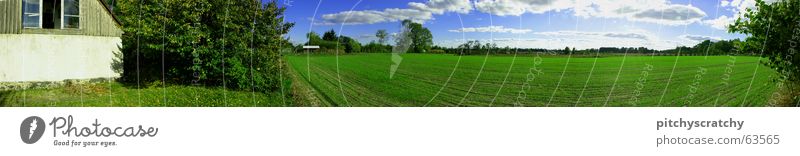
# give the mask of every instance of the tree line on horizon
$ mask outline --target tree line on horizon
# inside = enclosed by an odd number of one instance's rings
[[[340,52],[349,53],[388,53],[393,52],[392,47],[395,47],[390,43],[388,43],[390,38],[394,39],[396,43],[404,40],[397,36],[393,36],[384,29],[377,30],[375,34],[377,40],[363,45],[357,40],[347,36],[337,34],[332,28],[331,30],[327,31],[321,36],[317,33],[313,31],[306,33],[307,42],[293,47],[296,49],[302,49],[302,46],[307,45],[313,45],[321,47],[315,52],[324,53],[336,53]],[[408,40],[411,40],[411,45],[406,52],[413,53],[427,53],[431,51],[433,46],[433,36],[428,28],[422,26],[422,24],[407,20],[401,21],[401,30],[408,31]],[[296,51],[299,52],[306,52],[304,51]]]
[[[738,51],[735,46],[743,42],[738,39],[722,40],[715,41],[709,40],[705,40],[693,46],[679,46],[673,49],[659,50],[643,47],[606,47],[582,49],[579,50],[574,47],[566,47],[562,49],[528,48],[498,47],[496,43],[482,42],[478,40],[471,40],[454,47],[447,47],[430,44],[421,44],[415,48],[409,48],[409,53],[434,53],[445,54],[468,55],[493,54],[508,54],[545,53],[553,55],[566,55],[570,54],[577,55],[616,54],[626,53],[639,54],[665,55],[670,56],[679,54],[683,56],[722,55],[758,55],[752,51]],[[302,49],[302,45],[319,45],[321,49],[315,51],[326,53],[334,53],[338,51],[346,53],[391,53],[393,45],[387,44],[389,36],[385,29],[381,29],[376,32],[377,42],[373,41],[366,44],[362,44],[357,40],[347,36],[341,35],[337,35],[335,31],[332,29],[325,32],[321,38],[316,32],[312,31],[306,34],[308,41],[301,45],[297,45],[295,49]]]

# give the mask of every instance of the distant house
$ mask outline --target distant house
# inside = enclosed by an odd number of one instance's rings
[[[53,82],[67,80],[78,80],[119,77],[118,73],[114,72],[112,65],[121,47],[121,36],[123,32],[120,24],[103,0],[0,0],[0,83],[27,82]]]

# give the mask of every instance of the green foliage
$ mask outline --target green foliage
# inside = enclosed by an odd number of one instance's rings
[[[422,26],[422,24],[413,22],[409,20],[404,20],[403,22],[402,20],[402,25],[410,28],[411,32],[409,37],[411,38],[412,42],[413,43],[409,46],[410,52],[417,53],[425,53],[429,51],[432,47],[433,43],[432,41],[433,37],[429,29]]]
[[[361,52],[361,44],[356,40],[346,36],[340,36],[339,38],[341,43],[344,47],[345,52],[348,53],[354,53]]]
[[[381,29],[376,32],[376,36],[378,39],[378,43],[381,44],[386,44],[386,42],[388,39],[388,35],[389,35],[385,29]]]
[[[0,106],[21,107],[275,107],[298,106],[300,105],[292,102],[290,97],[283,97],[280,92],[267,92],[267,93],[244,91],[235,91],[218,87],[211,87],[176,85],[171,85],[161,86],[157,81],[139,89],[127,87],[123,84],[115,82],[110,82],[72,85],[54,88],[42,89],[31,89],[23,91],[16,91],[0,92]]]
[[[563,53],[564,54],[569,54],[570,52],[570,48],[568,47],[564,47],[566,48],[562,51]]]
[[[749,35],[740,45],[744,51],[751,51],[758,54],[763,51],[763,55],[770,60],[764,63],[779,72],[786,79],[790,81],[800,81],[800,58],[796,49],[800,40],[800,1],[796,0],[783,0],[777,1],[771,4],[767,4],[762,0],[757,0],[756,10],[747,9],[744,17],[736,20],[735,23],[729,26],[730,33],[740,33]]]
[[[322,39],[328,41],[336,41],[338,40],[336,32],[332,29],[328,31],[324,33],[324,34]]]
[[[164,78],[167,83],[215,86],[225,85],[230,89],[263,91],[275,91],[279,86],[279,77],[281,66],[279,49],[283,45],[289,45],[288,41],[282,37],[295,24],[284,22],[283,13],[286,9],[278,6],[274,0],[262,5],[259,1],[239,1],[211,0],[189,1],[168,0],[164,1],[118,1],[115,11],[124,26],[123,45],[123,82],[150,82]]]
[[[325,40],[319,37],[319,35],[315,32],[312,31],[306,34],[306,36],[308,39],[307,43],[304,45],[316,45],[320,47],[320,49],[315,51],[318,51],[316,52],[332,53],[336,53],[344,50],[344,46],[340,45],[340,43],[335,40]],[[336,33],[331,30],[330,32],[326,32],[326,34],[332,33],[334,34]],[[304,51],[299,51],[302,52],[306,52]]]
[[[672,55],[677,55],[679,51],[681,56],[693,56],[716,55],[757,55],[757,53],[754,54],[752,51],[742,51],[734,47],[740,42],[737,38],[733,40],[724,40],[716,41],[706,40],[699,43],[691,47],[683,46],[676,47],[675,49],[670,49],[661,51],[660,53]]]
[[[458,53],[455,54],[469,55],[486,54],[496,54],[500,51],[496,44],[492,43],[483,43],[483,44],[478,40],[472,40],[458,46],[456,50],[452,50]]]
[[[715,42],[708,40],[706,40],[692,47],[693,50],[689,52],[695,55],[729,55],[742,54],[734,48],[734,44],[733,43],[739,42],[737,38],[736,40],[729,40],[731,41],[723,40]]]
[[[315,40],[321,40],[320,35],[313,31],[309,32],[306,35],[306,36],[310,41]]]
[[[371,42],[362,47],[362,52],[377,53],[390,53],[392,49],[393,48],[389,45],[386,45],[374,42]]]
[[[351,53],[357,53],[362,51],[362,45],[356,40],[350,37],[344,36],[331,36],[336,34],[335,30],[330,30],[325,32],[323,37],[321,39],[314,31],[307,33],[308,43],[307,41],[306,45],[316,45],[321,47],[319,51],[327,53],[336,53],[340,52]]]

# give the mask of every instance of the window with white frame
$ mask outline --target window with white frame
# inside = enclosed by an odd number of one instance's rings
[[[70,28],[75,29],[80,28],[80,4],[79,0],[23,0],[22,8],[22,24],[24,28],[33,28],[56,29],[63,29]]]
[[[63,17],[62,28],[79,28],[80,22],[80,5],[79,0],[64,0],[62,4],[63,6]]]

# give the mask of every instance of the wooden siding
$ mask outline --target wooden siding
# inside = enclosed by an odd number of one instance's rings
[[[105,8],[102,3],[98,0],[81,0],[81,15],[80,28],[84,31],[85,35],[94,36],[109,36],[120,37],[123,33],[121,29],[111,15]]]
[[[20,33],[21,25],[22,27],[21,20],[22,15],[21,10],[21,0],[0,0],[0,34],[15,34]]]
[[[23,29],[21,21],[22,14],[21,11],[21,7],[22,0],[0,0],[0,22],[0,34],[17,34],[21,33],[40,34],[76,35],[97,36],[105,36],[120,37],[123,32],[121,28],[99,0],[80,0],[80,30],[72,29]]]

